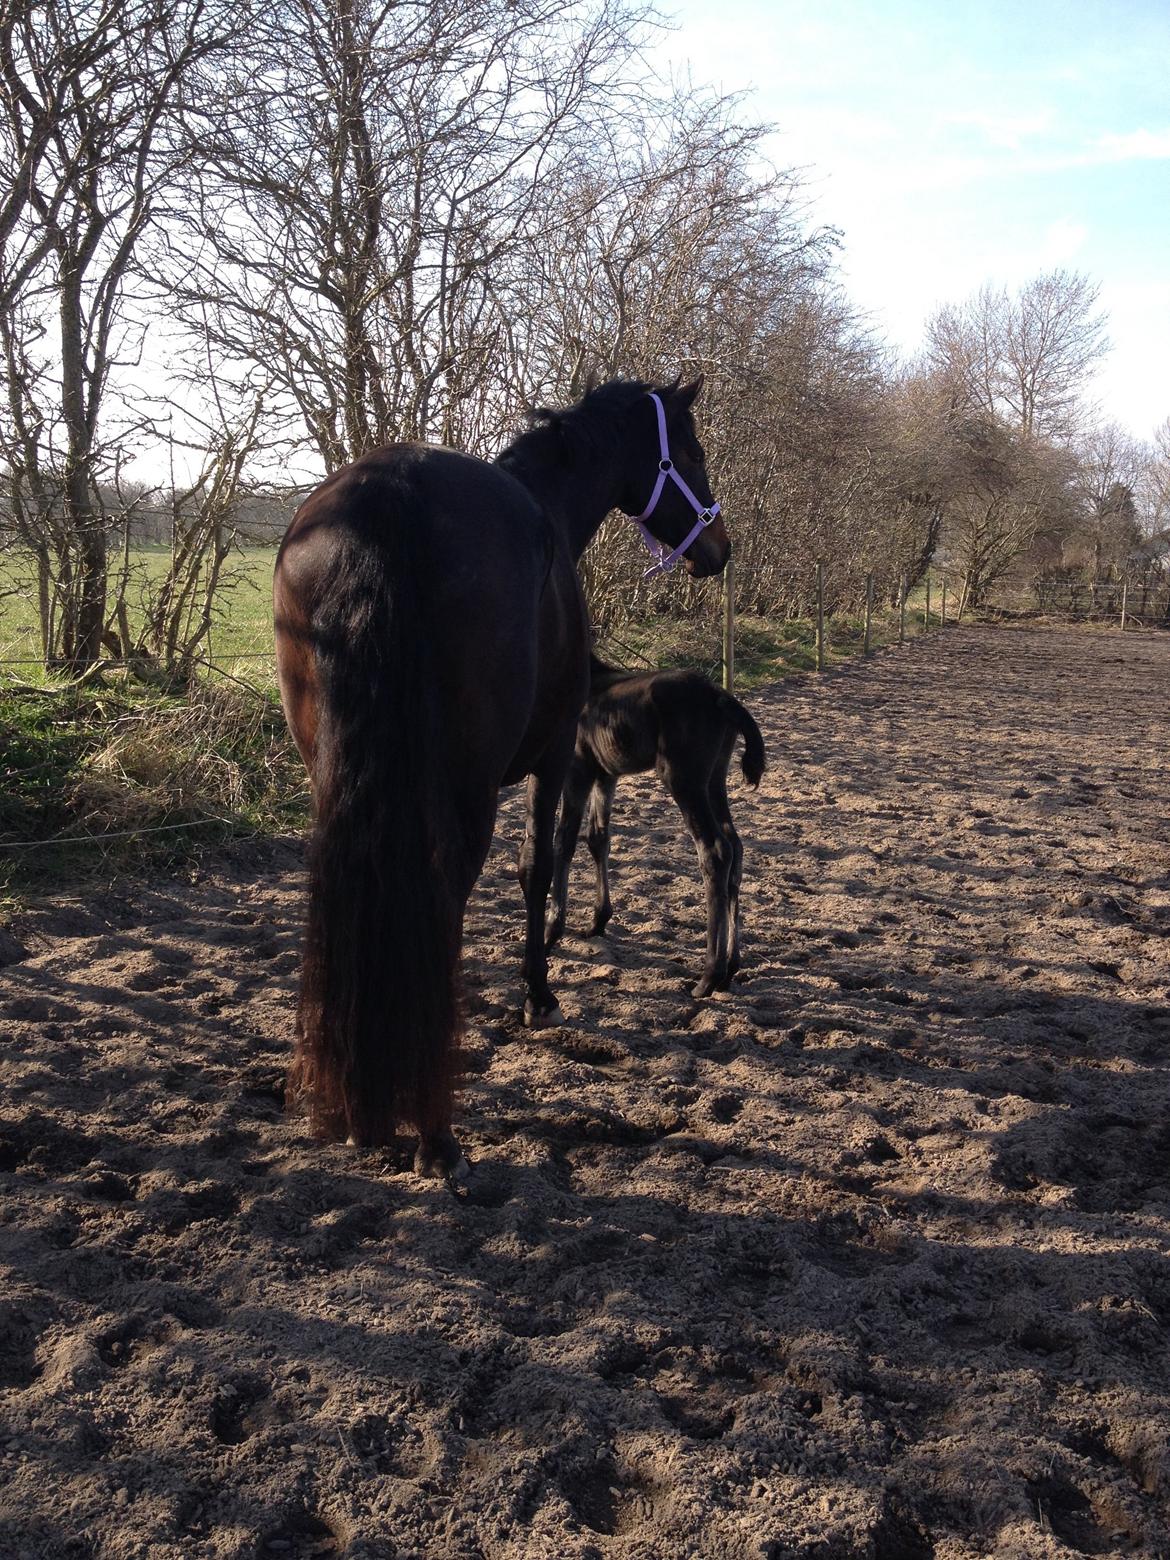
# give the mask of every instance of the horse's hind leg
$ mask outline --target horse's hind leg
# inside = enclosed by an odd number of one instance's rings
[[[544,931],[545,916],[553,866],[553,838],[557,807],[575,735],[575,722],[566,742],[556,744],[529,778],[526,828],[519,859],[519,875],[526,905],[526,934],[523,973],[527,988],[524,1009],[524,1022],[529,1027],[544,1027],[561,1022],[560,1012],[547,980],[548,967]]]
[[[726,768],[721,769],[717,766],[713,774],[709,792],[712,808],[721,832],[730,845],[732,853],[728,876],[727,936],[728,940],[728,976],[733,978],[741,968],[740,947],[740,920],[739,897],[742,874],[743,848],[741,840],[734,826],[727,797],[726,780]]]
[[[590,936],[602,936],[612,915],[608,871],[612,803],[616,786],[616,778],[599,770],[591,792],[587,844],[596,869],[595,904]]]
[[[458,800],[457,811],[461,827],[449,842],[449,856],[441,866],[451,886],[453,924],[451,943],[453,963],[449,978],[458,982],[463,923],[467,900],[479,876],[491,842],[496,814],[497,792],[484,794],[464,795]],[[449,1094],[443,1108],[437,1107],[429,1118],[418,1120],[419,1141],[414,1162],[416,1174],[458,1183],[468,1179],[470,1167],[452,1130]],[[452,1056],[458,1038],[456,1034],[451,1037]]]
[[[681,811],[696,844],[706,893],[707,913],[707,948],[704,972],[694,990],[695,997],[705,997],[715,990],[726,989],[730,981],[728,962],[729,879],[734,847],[721,828],[711,804],[706,776],[700,785],[671,767],[662,771],[662,778]]]
[[[551,898],[551,914],[546,933],[546,950],[551,949],[563,934],[566,920],[568,883],[571,864],[576,847],[585,806],[594,781],[596,767],[578,751],[571,765],[565,783],[559,824],[556,828]]]

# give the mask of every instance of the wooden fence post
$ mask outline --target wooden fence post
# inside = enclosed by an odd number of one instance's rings
[[[722,686],[727,693],[733,694],[734,688],[735,587],[734,574],[734,557],[729,557],[724,569],[723,584],[724,600],[722,658]]]
[[[947,584],[945,573],[941,579],[941,599],[940,626],[945,628],[946,622]]]
[[[1123,575],[1122,593],[1120,613],[1120,622],[1119,626],[1121,631],[1125,632],[1128,594],[1128,577]]]
[[[929,630],[930,626],[931,606],[931,578],[930,571],[927,569],[926,580],[924,622],[924,628]]]
[[[873,574],[869,573],[866,577],[865,586],[865,605],[863,653],[867,656],[871,653],[871,627],[873,596]]]
[[[905,644],[905,637],[906,602],[908,591],[907,578],[903,573],[900,577],[899,604],[899,645]]]
[[[818,561],[816,567],[816,666],[818,672],[823,672],[825,663],[824,621],[823,562]]]

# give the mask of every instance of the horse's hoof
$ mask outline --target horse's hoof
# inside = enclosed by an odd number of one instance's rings
[[[554,1004],[551,1008],[537,1011],[530,1002],[526,1002],[524,1007],[523,1020],[524,1027],[531,1029],[542,1029],[560,1026],[565,1022],[559,1004]]]
[[[414,1170],[419,1176],[428,1179],[445,1179],[453,1183],[465,1181],[470,1173],[470,1165],[452,1134],[445,1133],[433,1139],[420,1141],[414,1159]]]

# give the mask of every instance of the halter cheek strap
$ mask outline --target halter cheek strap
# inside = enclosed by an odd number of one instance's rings
[[[644,580],[671,571],[699,535],[720,513],[720,505],[716,502],[709,508],[704,507],[678,472],[670,456],[664,407],[660,398],[655,392],[649,392],[657,413],[660,450],[658,472],[650,500],[645,510],[632,518],[655,561],[643,574]],[[652,534],[644,523],[653,513],[668,478],[676,484],[697,515],[696,523],[682,542],[672,551]]]

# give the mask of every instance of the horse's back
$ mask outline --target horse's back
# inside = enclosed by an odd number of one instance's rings
[[[570,683],[582,681],[585,626],[574,570],[544,513],[527,489],[500,467],[457,452],[429,445],[399,444],[372,452],[326,479],[301,505],[281,545],[274,584],[278,633],[278,663],[287,712],[303,749],[289,694],[313,679],[312,657],[297,648],[319,644],[323,608],[342,568],[355,594],[376,577],[400,600],[407,594],[422,642],[412,650],[411,664],[388,668],[390,675],[424,675],[434,682],[438,700],[463,762],[496,785],[540,751],[545,723],[575,697]],[[316,718],[312,708],[303,713],[301,725]]]
[[[337,548],[345,544],[376,548],[389,546],[392,526],[409,526],[415,531],[415,553],[428,578],[415,582],[445,596],[475,595],[506,579],[530,588],[546,574],[552,542],[549,524],[529,492],[496,465],[442,447],[404,442],[375,450],[326,478],[301,504],[282,541],[276,567],[312,588],[315,581],[323,585]]]

